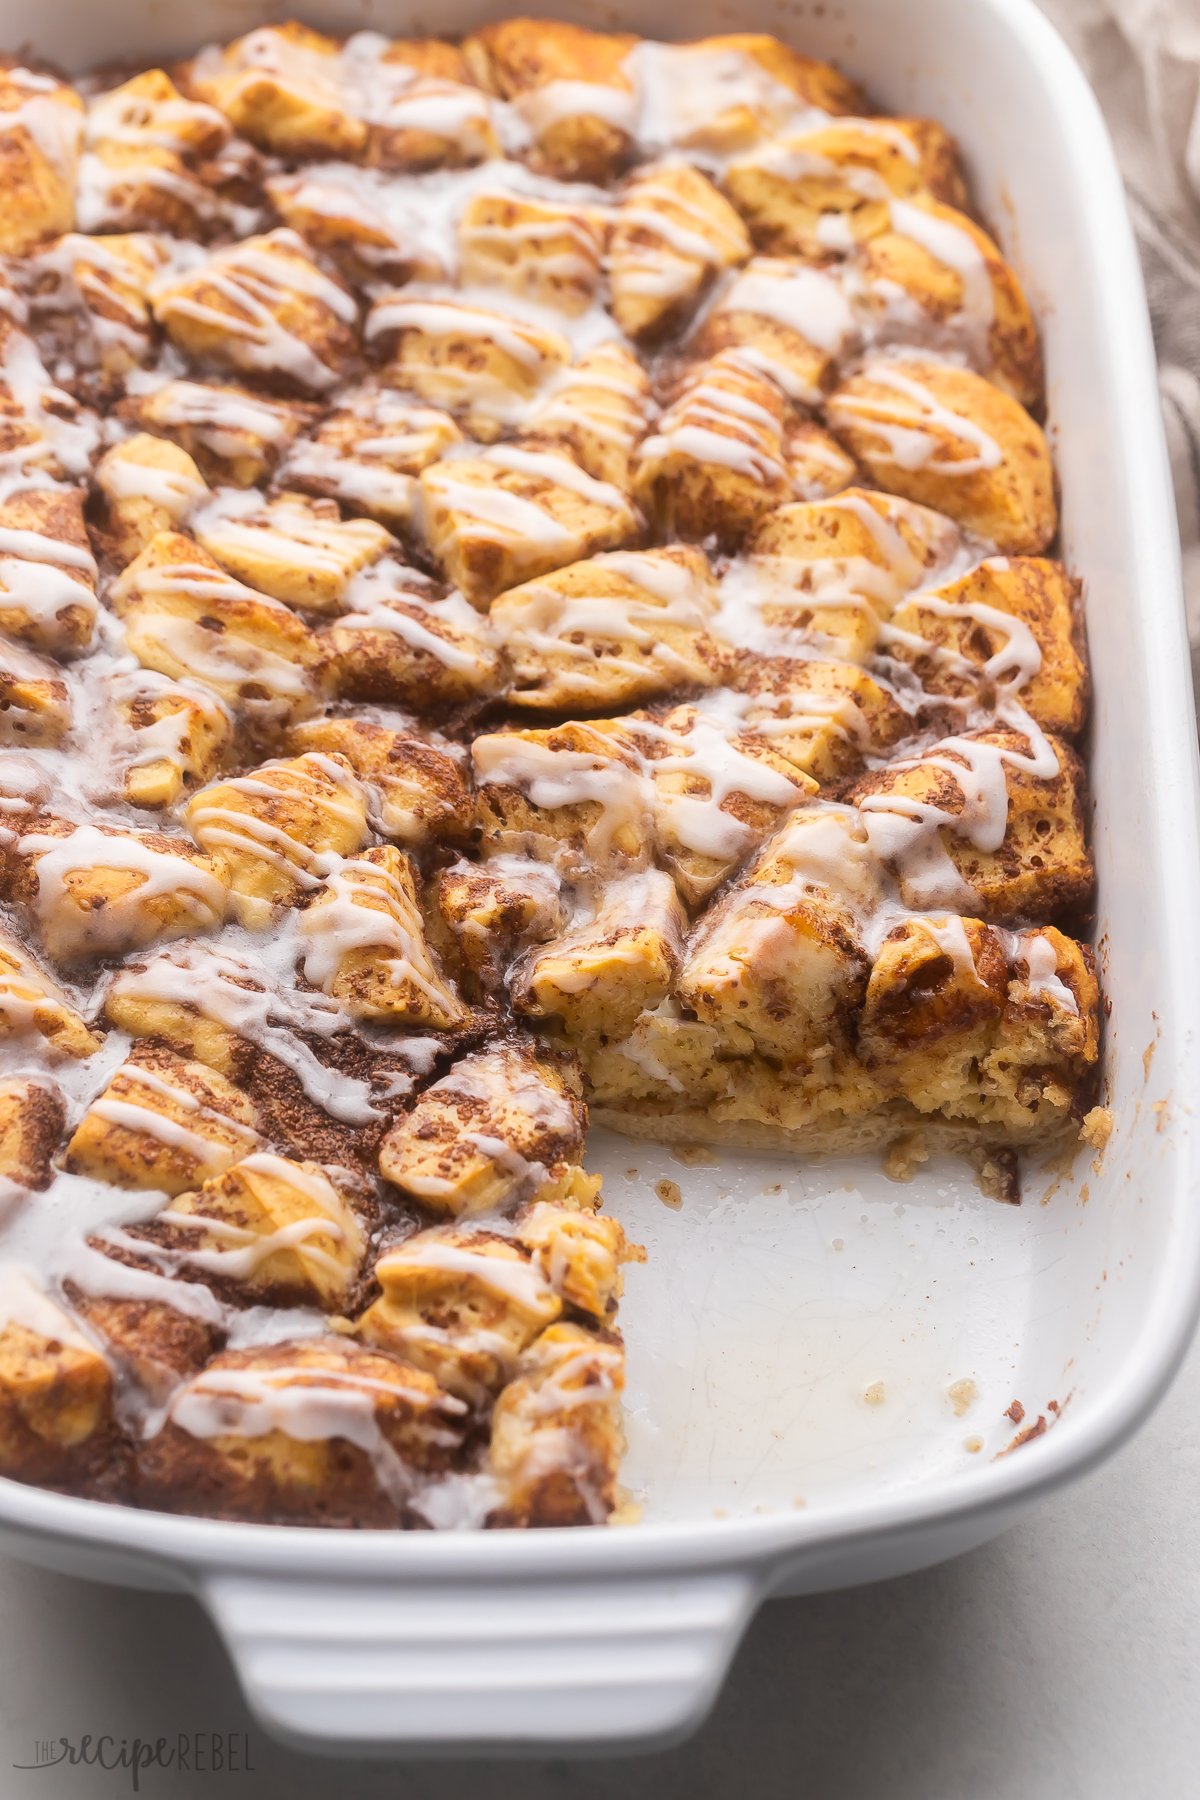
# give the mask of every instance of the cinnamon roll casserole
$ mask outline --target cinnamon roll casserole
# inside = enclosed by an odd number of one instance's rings
[[[1060,563],[1037,326],[1015,273],[971,211],[954,142],[933,120],[881,116],[847,78],[764,35],[667,45],[518,18],[452,44],[269,26],[175,66],[67,80],[9,58],[0,71],[0,812],[0,1473],[65,1491],[220,1517],[363,1526],[599,1524],[619,1507],[622,1263],[639,1258],[582,1165],[588,1114],[634,1136],[756,1147],[966,1154],[1002,1185],[1020,1148],[1069,1141],[1091,1101],[1098,1054],[1098,984],[1085,930],[1093,881],[1078,742],[1088,702],[1077,583]]]

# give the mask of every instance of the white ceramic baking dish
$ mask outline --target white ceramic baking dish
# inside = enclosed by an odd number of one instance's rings
[[[222,1524],[96,1505],[0,1481],[0,1543],[15,1554],[84,1576],[196,1592],[228,1642],[251,1705],[267,1729],[311,1747],[366,1751],[495,1745],[581,1748],[652,1743],[695,1726],[713,1699],[748,1616],[769,1592],[814,1590],[901,1573],[975,1546],[1017,1521],[1041,1494],[1094,1464],[1139,1425],[1173,1373],[1192,1330],[1200,1289],[1200,1229],[1193,1116],[1200,1006],[1196,756],[1175,527],[1143,291],[1117,170],[1100,116],[1077,66],[1029,0],[881,0],[730,8],[717,0],[618,0],[597,9],[561,0],[554,12],[668,38],[757,25],[844,64],[892,110],[933,114],[960,136],[979,199],[1027,281],[1044,323],[1067,558],[1086,579],[1095,699],[1092,757],[1101,952],[1111,1010],[1104,1075],[1115,1130],[1098,1167],[1082,1152],[1072,1173],[1035,1180],[1020,1209],[990,1203],[944,1168],[901,1188],[866,1166],[738,1156],[701,1168],[613,1137],[593,1149],[613,1208],[651,1247],[650,1264],[632,1273],[624,1314],[632,1369],[629,1477],[645,1501],[641,1524],[602,1532],[384,1535]],[[203,12],[157,0],[0,0],[0,43],[31,46],[74,70],[111,57],[150,61],[278,15],[254,0],[211,0]],[[498,8],[473,0],[442,0],[436,10],[349,1],[302,8],[327,29],[462,32]],[[1052,1428],[1007,1457],[1013,1399]],[[681,1211],[660,1205],[653,1184],[666,1174],[684,1190]]]

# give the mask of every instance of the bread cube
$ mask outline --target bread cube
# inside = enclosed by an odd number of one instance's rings
[[[64,1163],[69,1170],[124,1188],[147,1188],[175,1196],[221,1174],[255,1147],[258,1138],[257,1119],[251,1102],[221,1074],[200,1062],[185,1060],[164,1047],[138,1042],[127,1061],[114,1071],[102,1093],[89,1104],[67,1144]]]
[[[582,202],[568,204],[496,188],[474,192],[461,213],[458,224],[459,274],[463,282],[503,289],[524,300],[573,315],[586,311],[600,284],[604,232],[602,215]]]
[[[766,845],[737,882],[709,908],[690,939],[676,990],[682,1004],[736,1046],[744,1033],[759,1053],[784,1063],[822,1055],[847,1044],[866,987],[868,964],[860,933],[859,913],[877,905],[883,875],[861,824],[841,810],[816,806],[798,811]]]
[[[605,182],[613,178],[634,154],[636,125],[635,87],[625,61],[637,40],[628,35],[593,31],[562,21],[514,18],[485,26],[464,39],[463,53],[473,78],[489,92],[509,101],[534,138],[528,157],[535,168],[562,181]]]
[[[240,1297],[341,1310],[347,1303],[365,1252],[366,1234],[358,1215],[320,1167],[313,1162],[295,1162],[267,1151],[253,1151],[204,1181],[197,1190],[177,1194],[150,1224],[150,1234],[164,1239],[190,1269],[235,1284]]]
[[[583,470],[597,479],[627,491],[632,483],[634,450],[646,427],[650,401],[650,382],[635,355],[624,346],[612,341],[587,352],[552,379],[545,396],[529,411],[527,433],[529,444],[562,448]]]
[[[561,881],[553,867],[518,855],[496,855],[483,865],[461,859],[439,872],[437,879],[438,916],[450,934],[466,977],[480,994],[499,993],[509,964],[520,948],[548,941],[561,931],[566,920]]]
[[[859,1054],[885,1084],[892,1086],[922,1112],[964,1113],[978,1087],[978,1068],[994,1041],[1008,993],[1009,974],[1006,954],[998,935],[981,921],[949,914],[906,920],[888,933],[873,961],[857,1037]]]
[[[506,730],[475,737],[471,750],[477,793],[477,817],[486,854],[522,854],[576,868],[642,866],[649,860],[650,801],[639,758],[622,720],[570,723],[544,730]]]
[[[95,465],[92,478],[105,503],[105,531],[113,552],[123,564],[133,561],[159,532],[170,532],[185,524],[190,514],[209,497],[209,488],[190,454],[168,439],[142,432],[124,439],[107,450]]]
[[[402,705],[427,713],[471,703],[500,689],[500,663],[493,632],[477,610],[456,593],[440,599],[429,579],[388,559],[360,576],[348,596],[352,610],[323,632],[320,641],[325,658],[323,677],[330,690],[342,700]]]
[[[645,1260],[641,1247],[629,1243],[617,1219],[607,1215],[537,1201],[520,1217],[517,1227],[518,1240],[530,1250],[565,1303],[602,1321],[614,1315],[623,1288],[622,1263]]]
[[[359,157],[365,152],[368,134],[365,122],[357,115],[343,81],[338,44],[334,40],[293,21],[259,28],[221,48],[209,45],[184,68],[186,90],[223,112],[238,133],[266,150],[285,156]]]
[[[426,38],[393,40],[380,51],[374,34],[367,32],[349,39],[342,53],[352,84],[358,71],[364,70],[369,83],[367,161],[383,169],[414,173],[433,169],[468,166],[500,154],[500,147],[485,94],[474,83],[465,57],[459,46]]]
[[[202,848],[222,858],[232,892],[231,903],[236,915],[250,927],[269,924],[274,906],[296,904],[303,894],[315,891],[339,858],[355,854],[368,837],[365,795],[349,764],[339,757],[310,752],[296,758],[272,760],[256,768],[251,774],[213,783],[194,794],[183,811],[186,825]]]
[[[1062,741],[997,725],[950,738],[922,753],[862,775],[846,795],[860,811],[876,851],[894,862],[904,903],[916,909],[965,906],[991,922],[1058,917],[1088,903],[1095,873],[1084,827],[1084,774],[1078,758]]]
[[[267,500],[254,494],[233,490],[217,496],[193,516],[190,529],[203,550],[225,569],[252,588],[309,614],[328,615],[342,611],[353,574],[382,558],[394,542],[382,526],[366,518],[343,521],[335,503],[285,491]]]
[[[197,941],[184,943],[119,969],[104,994],[103,1009],[106,1020],[136,1039],[158,1039],[183,1058],[199,1061],[237,1085],[245,1085],[265,1059],[250,1037],[268,1035],[257,1029],[265,1022],[271,999],[262,971],[223,949]]]
[[[137,832],[107,825],[42,816],[19,838],[15,847],[10,893],[28,914],[49,957],[66,964],[125,954],[156,942],[211,930],[223,921],[229,894],[224,861],[204,855],[185,839],[151,831]]]
[[[987,558],[965,576],[904,600],[892,615],[889,653],[911,666],[927,693],[960,698],[977,693],[982,704],[994,704],[1000,689],[1013,691],[1019,703],[1042,728],[1069,737],[1083,729],[1088,694],[1087,671],[1081,651],[1080,585],[1057,563],[1038,558]]]
[[[125,378],[152,359],[157,345],[150,296],[168,261],[164,240],[150,233],[126,233],[91,236],[70,232],[32,258],[29,270],[30,312],[42,338],[49,343],[78,384],[102,395],[118,389]]]
[[[831,394],[826,409],[827,422],[873,479],[885,489],[938,510],[1006,554],[1036,554],[1047,546],[1058,529],[1053,470],[1043,431],[1012,396],[973,371],[948,364],[908,356],[870,359]]]
[[[335,755],[346,761],[367,788],[373,825],[388,837],[411,847],[431,842],[443,843],[468,833],[472,816],[471,799],[456,758],[413,732],[390,729],[361,717],[330,717],[298,724],[289,734],[288,747],[295,754]]]
[[[868,111],[866,96],[833,66],[805,56],[767,34],[733,33],[682,43],[642,45],[635,58],[644,79],[649,74],[662,116],[642,120],[642,137],[723,156],[741,150],[788,124],[796,114],[810,108],[832,114],[860,114]]]
[[[143,1502],[163,1509],[266,1522],[382,1527],[413,1523],[414,1475],[443,1471],[460,1447],[467,1409],[424,1372],[387,1354],[333,1336],[222,1352],[173,1396],[164,1426],[139,1448],[138,1493]]]
[[[98,610],[94,592],[96,565],[83,518],[83,496],[77,489],[55,486],[35,486],[6,493],[0,505],[0,631],[38,650],[68,656],[86,649],[91,644]]]
[[[795,807],[816,791],[816,783],[773,750],[766,738],[740,730],[737,716],[719,699],[710,711],[703,702],[674,708],[657,720],[638,714],[628,721],[650,781],[650,798],[660,859],[671,872],[686,903],[693,908],[706,900]]]
[[[156,284],[151,296],[154,315],[175,347],[190,361],[274,379],[303,394],[322,393],[337,383],[357,345],[357,304],[347,289],[321,269],[304,242],[294,231],[282,228],[219,249],[192,271]]]
[[[149,808],[170,808],[194,785],[213,777],[234,737],[231,716],[222,702],[199,686],[183,686],[146,670],[119,683],[116,694],[117,712],[128,733],[129,751],[124,756],[124,795],[129,804]]]
[[[1008,994],[993,1046],[982,1065],[982,1081],[991,1101],[989,1109],[1016,1135],[1038,1136],[1083,1114],[1093,1098],[1099,1061],[1100,1003],[1093,951],[1049,926],[1018,932],[1011,950]]]
[[[232,219],[220,185],[233,171],[219,162],[232,137],[228,121],[210,106],[184,97],[163,69],[149,69],[89,100],[80,176],[79,225],[86,231],[164,232],[183,238],[200,236]]]
[[[0,1183],[10,1183],[19,1188],[39,1190],[48,1187],[52,1176],[52,1158],[57,1149],[66,1122],[66,1106],[61,1092],[53,1082],[42,1076],[0,1077]]]
[[[705,556],[697,549],[676,546],[658,550],[614,552],[577,563],[499,595],[489,615],[512,670],[511,700],[523,708],[545,710],[617,708],[686,687],[709,687],[720,681],[728,655],[707,629],[715,612],[716,591]]]
[[[35,963],[19,942],[0,933],[0,1041],[31,1036],[41,1037],[40,1054],[52,1057],[86,1058],[101,1048],[102,1038],[90,1030],[64,993]]]
[[[920,195],[910,201],[892,203],[889,226],[861,246],[855,266],[855,277],[863,283],[862,304],[879,342],[911,340],[920,345],[934,339],[947,349],[959,349],[980,373],[1015,396],[1027,409],[1040,406],[1044,397],[1042,361],[1037,326],[1018,277],[989,236],[965,214]]]
[[[531,950],[510,977],[513,1008],[528,1017],[561,1021],[572,1040],[591,1035],[623,1038],[643,1010],[652,1010],[668,996],[680,964],[686,919],[671,877],[659,869],[647,869],[611,880],[602,889],[591,916],[574,917],[563,937]]]
[[[750,239],[739,216],[706,177],[688,164],[667,163],[634,175],[617,207],[609,238],[606,260],[612,314],[626,336],[638,341],[655,341],[680,328],[693,313],[715,276],[746,261],[751,253]]]
[[[312,673],[321,658],[321,643],[289,608],[233,579],[190,538],[180,533],[160,533],[116,580],[109,595],[114,609],[125,622],[128,648],[143,666],[175,680],[196,680],[246,717],[268,725],[313,712],[316,702]]]
[[[0,641],[0,746],[55,746],[61,742],[72,727],[71,692],[56,665],[15,644]]]
[[[787,434],[786,449],[789,476],[793,492],[803,500],[817,500],[834,497],[859,481],[859,471],[853,459],[832,435],[811,419],[794,421]]]
[[[443,457],[452,445],[462,440],[462,433],[448,413],[415,403],[372,384],[360,387],[327,414],[314,434],[296,445],[288,456],[284,477],[289,487],[334,499],[353,512],[363,513],[394,530],[412,525],[418,492],[417,477],[422,469]]]
[[[75,189],[83,125],[83,103],[77,93],[64,82],[8,60],[0,72],[0,165],[4,172],[5,203],[0,229],[0,255],[22,256],[48,240],[71,230],[75,222]]]
[[[470,435],[488,442],[522,421],[529,403],[555,371],[571,359],[570,343],[558,333],[513,314],[468,304],[455,297],[416,297],[403,291],[377,299],[367,317],[365,335],[368,345],[386,359],[382,378],[392,386],[409,390],[430,404],[461,417]]]
[[[854,118],[774,138],[730,162],[723,179],[724,190],[747,222],[756,246],[775,254],[796,254],[812,260],[844,254],[889,225],[892,201],[927,195],[961,208],[966,195],[955,145],[940,125],[931,120],[904,118]]]
[[[384,1349],[429,1372],[445,1390],[478,1408],[512,1376],[520,1352],[562,1312],[562,1303],[541,1263],[519,1244],[495,1234],[458,1228],[437,1228],[417,1232],[378,1257],[372,1273],[382,1292],[356,1323],[356,1336],[365,1343]]]
[[[391,1127],[380,1148],[379,1169],[385,1179],[430,1212],[455,1218],[479,1214],[532,1198],[581,1155],[586,1127],[581,1078],[573,1060],[514,1039],[466,1055],[420,1096],[411,1109]]]
[[[765,373],[794,400],[809,405],[818,404],[835,377],[838,362],[854,350],[860,335],[850,298],[837,271],[815,267],[795,259],[755,256],[722,292],[687,347],[705,359],[733,348]]]
[[[307,980],[341,1002],[353,1017],[408,1023],[440,1030],[466,1022],[466,1011],[442,973],[427,942],[411,863],[391,845],[372,848],[338,865],[300,920],[301,966]]]
[[[722,612],[723,629],[739,643],[747,643],[747,629],[754,630],[753,647],[770,651],[782,638],[817,645],[823,653],[854,661],[866,661],[879,643],[881,626],[903,594],[926,583],[951,562],[961,541],[950,521],[933,511],[866,490],[851,488],[820,502],[797,502],[782,507],[764,521],[747,545],[748,561],[743,577],[727,581]]]
[[[112,1450],[114,1435],[112,1379],[108,1363],[64,1308],[42,1290],[29,1270],[8,1262],[0,1268],[0,1471],[9,1478],[55,1487],[78,1488],[99,1474]]]
[[[645,512],[656,520],[661,534],[699,541],[714,536],[723,547],[735,546],[791,494],[784,446],[790,406],[783,392],[738,351],[730,350],[690,369],[676,398],[638,449],[634,492]]]
[[[350,285],[375,290],[382,284],[400,284],[408,281],[441,282],[448,277],[443,244],[413,203],[414,193],[390,176],[342,163],[312,165],[269,176],[263,186],[281,220],[333,265]]]
[[[422,533],[429,550],[467,599],[483,610],[498,592],[600,551],[633,542],[641,532],[638,517],[624,491],[587,473],[567,456],[550,449],[539,451],[506,444],[483,451],[477,457],[442,461],[425,469],[420,476]]]
[[[502,1493],[496,1523],[540,1527],[604,1523],[616,1504],[618,1463],[624,1445],[619,1397],[624,1385],[624,1351],[614,1334],[561,1321],[545,1329],[519,1358],[515,1379],[502,1391],[493,1414],[489,1468]]]
[[[776,754],[824,787],[860,770],[866,757],[880,758],[916,729],[916,722],[890,689],[855,664],[820,658],[770,658],[751,654],[741,659],[735,682],[746,698],[740,713],[746,730],[763,736]]]
[[[186,1311],[159,1300],[84,1291],[72,1280],[64,1286],[73,1311],[102,1342],[107,1356],[152,1404],[164,1407],[179,1384],[198,1373],[224,1343],[220,1303],[195,1281],[189,1283]],[[93,1242],[90,1247],[103,1253],[103,1241]],[[88,1274],[95,1274],[97,1264],[92,1264]]]
[[[158,385],[129,393],[117,409],[121,416],[151,432],[172,440],[193,457],[207,480],[246,488],[262,482],[272,473],[281,455],[312,419],[313,410],[307,403],[268,396],[232,385],[170,378]]]

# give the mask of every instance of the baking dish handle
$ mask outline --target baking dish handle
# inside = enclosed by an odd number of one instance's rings
[[[680,1572],[499,1578],[493,1573],[421,1581],[215,1572],[202,1580],[201,1597],[231,1652],[249,1707],[269,1732],[304,1748],[340,1751],[460,1752],[483,1748],[558,1752],[661,1744],[694,1729],[710,1709],[760,1592],[754,1576],[743,1567]]]

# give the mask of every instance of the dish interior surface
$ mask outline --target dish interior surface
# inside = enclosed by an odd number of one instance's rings
[[[1069,1170],[1027,1170],[1021,1207],[985,1200],[962,1163],[928,1163],[905,1185],[886,1179],[876,1157],[819,1161],[724,1150],[685,1160],[671,1149],[593,1132],[587,1164],[604,1176],[606,1207],[648,1251],[647,1266],[630,1270],[620,1318],[629,1353],[625,1479],[649,1524],[784,1513],[803,1523],[921,1483],[975,1491],[998,1454],[1043,1419],[1045,1440],[1081,1432],[1133,1375],[1159,1320],[1181,1331],[1196,1236],[1182,1215],[1191,1150],[1196,967],[1180,897],[1194,896],[1194,751],[1159,722],[1178,724],[1184,676],[1171,544],[1147,545],[1138,506],[1166,477],[1154,421],[1143,413],[1144,442],[1131,435],[1149,362],[1137,295],[1103,285],[1104,218],[1081,218],[1078,236],[1062,229],[1086,188],[1068,133],[1028,95],[1022,47],[1001,28],[999,7],[980,7],[968,56],[959,6],[934,0],[905,12],[906,55],[895,56],[896,5],[866,0],[849,12],[792,6],[759,22],[811,54],[837,61],[891,112],[916,111],[942,120],[962,141],[978,205],[1025,281],[1044,333],[1053,447],[1062,488],[1064,560],[1085,581],[1093,691],[1090,763],[1102,985],[1111,1005],[1101,1100],[1113,1108],[1114,1132],[1101,1155],[1082,1145]],[[90,16],[65,6],[0,5],[0,33],[74,69],[115,54],[146,60],[195,47],[187,20],[139,0]],[[331,32],[369,26],[398,33],[420,25],[402,7],[305,9],[308,21]],[[617,5],[602,22],[666,38],[681,35],[670,7]],[[264,9],[232,0],[206,17],[203,35],[228,37],[264,19]],[[687,17],[689,35],[737,27],[720,5],[698,5]],[[429,26],[450,35],[480,22],[479,8],[447,6]],[[1119,370],[1105,360],[1122,331],[1137,349]],[[590,9],[562,5],[553,13],[594,23]],[[682,1204],[664,1204],[655,1188],[675,1182]]]

